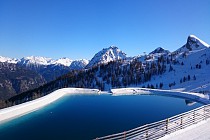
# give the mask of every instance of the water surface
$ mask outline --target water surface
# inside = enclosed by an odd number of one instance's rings
[[[160,96],[150,95],[139,95],[121,96],[99,95],[70,95],[72,96],[67,96],[41,109],[24,116],[18,118],[2,124],[0,126],[0,140],[44,140],[48,139],[53,140],[89,140],[98,137],[123,131],[130,129],[149,123],[161,120],[198,107],[202,105],[198,103],[191,106],[187,106],[184,99]]]

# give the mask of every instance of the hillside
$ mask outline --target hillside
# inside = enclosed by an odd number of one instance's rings
[[[38,87],[42,85],[46,82],[42,76],[32,71],[24,69],[20,67],[15,64],[9,63],[0,63],[0,100],[3,99],[7,99],[18,94],[34,88]]]
[[[114,88],[131,87],[141,87],[163,89],[169,89],[185,91],[202,92],[200,93],[209,94],[210,92],[210,79],[209,81],[210,73],[209,74],[210,66],[210,49],[208,44],[194,36],[190,35],[187,39],[187,42],[181,47],[176,50],[178,51],[170,52],[162,48],[158,48],[153,51],[147,55],[142,55],[134,57],[128,58],[125,57],[124,53],[117,48],[110,47],[99,52],[93,58],[90,62],[93,67],[87,69],[83,69],[69,72],[68,74],[62,76],[56,80],[42,86],[32,91],[28,91],[9,99],[6,103],[8,106],[29,100],[31,100],[48,94],[54,90],[65,87],[97,88],[101,90],[109,91]],[[110,55],[113,53],[106,53],[109,52],[113,52],[113,49],[118,51],[117,57],[109,57],[114,55]],[[120,53],[123,54],[122,57],[118,57]],[[106,59],[101,59],[102,58],[108,58]],[[110,59],[115,58],[117,59]]]
[[[209,80],[210,74],[210,73],[207,72],[210,70],[210,64],[209,66],[210,58],[210,49],[208,44],[194,36],[195,35],[190,35],[187,40],[187,43],[180,48],[176,51],[168,55],[169,56],[171,60],[166,66],[167,71],[164,74],[160,76],[153,76],[151,80],[150,81],[140,85],[141,86],[145,86],[145,87],[158,84],[159,83],[163,83],[163,89],[174,89],[182,91],[202,92],[206,92],[209,93],[210,89],[210,78]]]

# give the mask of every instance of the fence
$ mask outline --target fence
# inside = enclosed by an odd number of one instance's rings
[[[210,118],[210,105],[205,105],[203,106],[190,111],[174,116],[167,119],[156,122],[149,124],[144,125],[137,128],[119,133],[102,137],[94,139],[95,140],[129,140],[127,139],[134,140],[155,140],[178,130],[183,129],[187,127],[207,119]]]

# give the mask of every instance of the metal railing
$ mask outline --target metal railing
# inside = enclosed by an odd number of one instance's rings
[[[127,139],[134,140],[155,140],[173,132],[180,130],[197,123],[207,119],[210,118],[210,103],[209,105],[205,105],[190,111],[171,117],[164,120],[163,120],[149,124],[144,125],[130,130],[119,133],[106,136],[94,139],[95,140],[129,140]]]

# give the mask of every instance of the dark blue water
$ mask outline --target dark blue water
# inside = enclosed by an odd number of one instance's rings
[[[201,106],[202,105],[197,103],[191,106],[186,106],[185,100],[177,98],[150,95],[126,96],[95,95],[78,95],[76,96],[68,96],[61,99],[39,110],[0,125],[0,140],[69,140],[87,140],[106,135],[123,131],[137,127],[142,125],[160,120]]]

